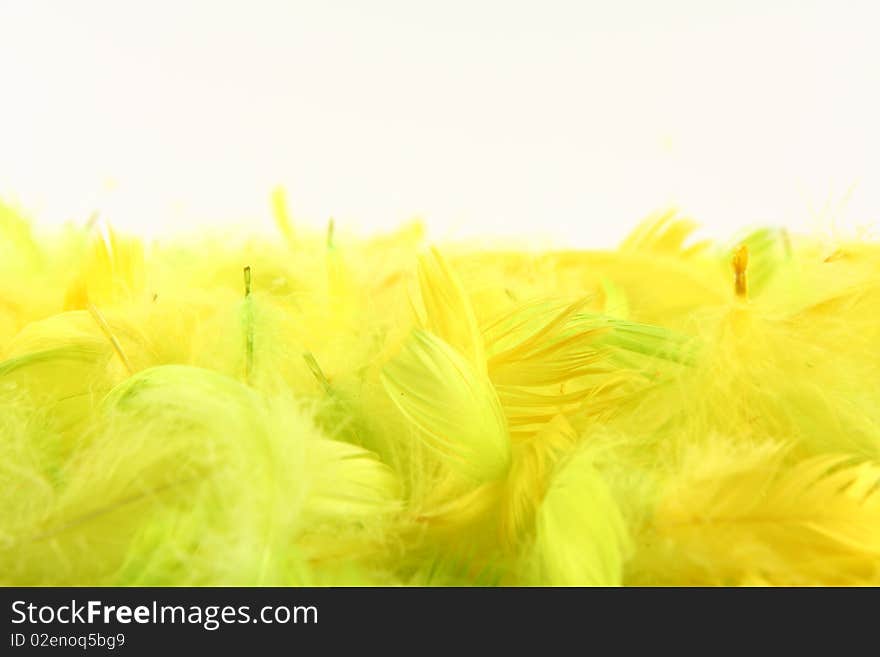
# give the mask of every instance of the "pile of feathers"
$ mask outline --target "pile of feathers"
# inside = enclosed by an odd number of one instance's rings
[[[146,242],[98,221],[42,234],[14,207],[0,209],[0,585],[535,586],[880,585],[880,244],[864,238],[817,238],[765,227],[720,241],[698,241],[693,223],[670,211],[648,218],[615,249],[537,251],[428,245],[418,222],[370,239],[300,229],[291,219],[280,191],[275,197],[277,236],[234,241],[219,234]]]

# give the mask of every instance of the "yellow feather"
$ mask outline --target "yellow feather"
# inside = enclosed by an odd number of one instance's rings
[[[422,302],[425,310],[425,315],[422,325],[425,330],[432,332],[461,353],[480,372],[485,372],[485,357],[482,336],[470,301],[461,283],[439,251],[432,249],[429,253],[420,258],[418,271]]]
[[[419,436],[456,471],[479,482],[489,481],[505,475],[510,463],[510,445],[506,422],[497,396],[488,379],[452,347],[430,333],[415,329],[399,355],[385,367],[382,380],[389,395],[399,409],[417,428]]]
[[[594,455],[590,449],[581,448],[575,451],[561,464],[553,477],[537,515],[534,554],[537,582],[553,586],[613,586],[622,584],[624,563],[628,555],[630,542],[626,525],[609,488],[594,464]]]
[[[788,448],[772,443],[736,448],[719,439],[687,454],[678,475],[672,478],[661,493],[653,523],[657,548],[664,556],[650,566],[655,581],[694,584],[741,584],[754,577],[781,585],[826,584],[846,584],[876,576],[880,568],[880,465],[865,462],[855,463],[847,455],[828,455],[787,463]]]

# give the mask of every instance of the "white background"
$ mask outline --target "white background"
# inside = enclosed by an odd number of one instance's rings
[[[197,1],[0,0],[0,193],[30,208],[43,221],[84,220],[96,208],[117,225],[150,235],[207,223],[270,226],[268,194],[274,184],[285,184],[295,219],[321,226],[331,214],[339,225],[363,232],[392,227],[415,215],[425,219],[435,237],[455,235],[539,236],[563,244],[611,245],[647,212],[672,203],[717,233],[760,222],[812,228],[843,219],[868,225],[880,214],[880,3],[843,1],[530,1]]]

